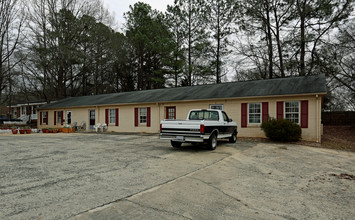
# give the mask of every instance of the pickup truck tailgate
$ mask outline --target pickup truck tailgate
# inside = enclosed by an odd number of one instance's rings
[[[188,140],[197,142],[201,142],[204,140],[200,138],[202,137],[202,135],[200,131],[200,121],[177,120],[176,120],[164,120],[161,126],[160,138],[163,139],[169,139],[177,141],[184,141]]]
[[[196,131],[200,129],[200,122],[198,121],[179,120],[178,120],[165,120],[162,124],[162,130],[169,131],[173,130],[182,131],[189,131],[191,130]]]

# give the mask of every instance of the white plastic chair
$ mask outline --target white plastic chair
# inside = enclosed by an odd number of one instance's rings
[[[97,123],[94,127],[96,132],[99,132],[101,128],[102,128],[101,123]]]
[[[103,124],[102,126],[102,130],[103,132],[107,130],[108,127],[107,124]]]
[[[78,131],[85,130],[86,128],[86,122],[84,121],[82,121],[78,127]]]

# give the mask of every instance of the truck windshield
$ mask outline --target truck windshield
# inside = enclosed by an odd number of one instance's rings
[[[217,111],[191,111],[189,116],[189,120],[214,120],[218,121],[219,119],[219,115]]]

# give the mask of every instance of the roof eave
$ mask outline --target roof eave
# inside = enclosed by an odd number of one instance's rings
[[[120,106],[126,105],[124,106],[131,105],[140,105],[153,104],[170,103],[174,103],[179,102],[177,103],[186,102],[198,102],[210,100],[212,101],[225,100],[230,100],[257,99],[268,98],[283,97],[287,97],[308,96],[314,96],[318,95],[323,96],[327,94],[327,92],[320,92],[318,93],[311,93],[293,94],[277,95],[257,96],[238,97],[218,98],[199,99],[183,100],[162,101],[152,102],[146,102],[126,103],[116,103],[110,104],[90,105],[74,106],[58,107],[46,108],[40,107],[39,110],[63,109],[76,108],[93,108],[107,106],[113,106],[122,105]]]

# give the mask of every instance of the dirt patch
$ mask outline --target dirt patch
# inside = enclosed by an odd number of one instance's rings
[[[355,152],[355,126],[324,126],[322,139],[322,143],[319,143],[301,140],[297,142],[290,142],[287,144],[296,144],[320,148],[325,148],[339,150],[343,150],[348,151]],[[266,138],[254,138],[238,137],[239,141],[251,142],[272,143],[274,142]]]
[[[335,149],[339,150],[343,150],[355,152],[355,127],[353,126],[324,126],[324,130],[322,138],[322,142],[321,147]]]

